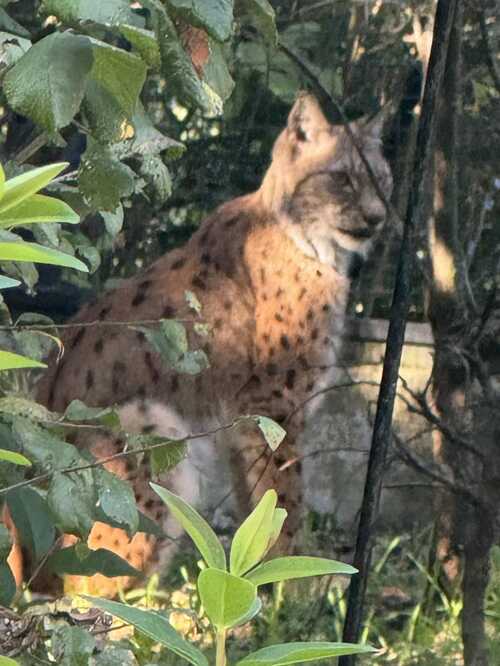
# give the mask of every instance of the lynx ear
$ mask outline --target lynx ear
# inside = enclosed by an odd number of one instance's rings
[[[300,93],[289,114],[287,125],[288,130],[298,142],[306,142],[314,140],[317,129],[322,129],[329,125],[316,99],[311,95],[307,93]]]

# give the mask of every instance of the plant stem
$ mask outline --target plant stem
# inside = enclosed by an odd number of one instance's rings
[[[226,629],[218,629],[216,637],[216,666],[226,666],[225,645],[226,633]]]

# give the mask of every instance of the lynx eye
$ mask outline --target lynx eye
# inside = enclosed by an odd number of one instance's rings
[[[335,184],[340,187],[352,187],[352,180],[347,172],[335,172],[332,174],[332,178]]]

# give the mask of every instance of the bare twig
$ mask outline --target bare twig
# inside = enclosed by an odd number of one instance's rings
[[[175,444],[215,435],[220,432],[230,430],[241,421],[242,416],[234,419],[231,423],[223,425],[213,429],[176,439],[172,439],[145,447],[126,450],[117,453],[95,461],[91,463],[52,470],[51,471],[0,489],[0,495],[3,495],[12,490],[19,488],[44,482],[50,479],[57,474],[69,474],[102,466],[109,462],[131,456],[149,452],[166,446],[170,443]]]
[[[89,322],[78,322],[63,324],[24,324],[0,325],[0,331],[10,331],[14,332],[44,330],[51,330],[55,328],[64,330],[65,329],[101,327],[127,327],[145,325],[154,325],[159,324],[166,319],[165,318],[151,319],[123,321],[113,320],[96,320]],[[201,323],[201,319],[180,319],[176,318],[176,321],[187,324],[196,323]]]

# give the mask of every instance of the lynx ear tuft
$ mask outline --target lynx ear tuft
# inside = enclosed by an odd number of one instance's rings
[[[364,118],[354,123],[358,130],[363,136],[372,138],[373,139],[381,139],[384,125],[390,112],[390,108],[386,106],[378,111],[375,115],[368,119]]]
[[[317,100],[311,95],[302,91],[293,106],[288,117],[287,127],[289,132],[293,134],[294,138],[299,142],[305,142],[313,140],[318,129],[328,126],[328,122],[322,112]]]

